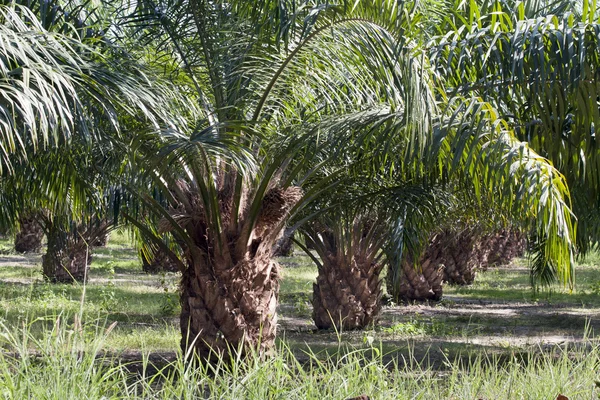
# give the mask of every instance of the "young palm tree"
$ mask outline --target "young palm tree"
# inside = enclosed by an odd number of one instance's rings
[[[106,157],[100,156],[104,161],[94,160],[94,152],[86,147],[77,146],[72,142],[68,147],[68,152],[61,148],[54,148],[43,153],[32,155],[28,161],[13,162],[12,167],[13,173],[5,175],[1,181],[0,190],[3,194],[2,215],[9,225],[21,217],[23,210],[35,216],[34,222],[41,233],[47,236],[47,249],[42,262],[44,277],[53,282],[64,282],[83,281],[86,274],[88,263],[91,259],[92,242],[112,229],[111,225],[100,216],[107,207],[107,199],[102,196],[103,182],[100,174],[94,172],[97,166],[107,167]],[[26,210],[37,210],[35,213]]]
[[[567,204],[568,192],[560,174],[527,147],[516,142],[488,104],[453,102],[453,112],[440,117],[425,56],[406,35],[411,11],[392,1],[342,2],[338,5],[304,3],[284,9],[279,2],[206,1],[195,0],[186,2],[140,2],[131,20],[155,41],[163,45],[157,54],[176,53],[179,69],[195,90],[204,114],[191,136],[170,133],[162,138],[165,149],[156,162],[156,151],[141,141],[136,150],[146,156],[141,165],[169,201],[168,209],[146,195],[146,207],[161,217],[159,230],[146,227],[130,213],[127,217],[149,236],[166,232],[174,236],[186,254],[179,265],[183,273],[181,288],[183,347],[207,358],[211,352],[228,353],[232,348],[269,350],[275,340],[278,287],[278,267],[272,258],[272,247],[290,216],[335,185],[348,167],[338,160],[347,160],[349,164],[365,162],[373,173],[386,170],[404,178],[442,180],[445,174],[460,176],[466,181],[484,181],[487,188],[499,185],[506,191],[498,195],[505,206],[519,211],[537,228],[548,232],[546,257],[557,261],[565,271],[571,271],[571,221]],[[245,159],[217,157],[203,145],[213,139],[232,146],[246,145]],[[157,236],[156,245],[170,252]],[[526,186],[526,191],[514,198]]]
[[[599,225],[596,217],[598,201],[598,148],[594,137],[595,127],[600,121],[596,96],[599,88],[598,71],[598,10],[595,0],[585,0],[581,2],[562,1],[558,2],[509,2],[459,3],[441,19],[438,30],[428,45],[433,63],[446,84],[446,93],[479,96],[491,103],[508,122],[520,140],[525,141],[542,156],[548,158],[565,176],[573,195],[573,210],[578,219],[578,248],[582,253],[598,240]],[[555,265],[534,265],[534,272],[545,284],[555,279]]]
[[[338,212],[328,218],[321,216],[318,221],[305,224],[302,229],[307,244],[316,251],[318,258],[307,252],[317,264],[319,273],[316,282],[313,286],[313,319],[318,329],[326,329],[334,327],[338,329],[361,329],[375,323],[381,308],[380,300],[382,295],[380,274],[384,266],[382,247],[385,242],[385,224],[378,220],[379,216],[374,213],[365,212],[349,213]]]

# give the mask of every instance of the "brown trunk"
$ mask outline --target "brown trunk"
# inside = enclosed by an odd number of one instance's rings
[[[381,310],[382,283],[380,277],[383,266],[382,260],[382,247],[385,242],[384,229],[376,218],[362,213],[333,215],[328,219],[305,226],[304,231],[307,244],[312,244],[319,256],[317,281],[313,286],[313,319],[318,329],[360,329],[375,323]]]
[[[218,355],[226,358],[238,351],[245,353],[253,349],[263,354],[274,346],[277,322],[276,312],[279,288],[279,266],[272,258],[272,248],[283,227],[283,223],[289,211],[300,199],[302,194],[299,188],[291,187],[285,189],[275,188],[268,191],[262,200],[260,210],[256,219],[252,220],[248,218],[249,207],[242,205],[236,222],[232,219],[233,190],[224,183],[219,194],[219,201],[222,230],[210,229],[199,195],[185,183],[180,182],[181,192],[187,195],[172,213],[189,236],[194,245],[185,247],[185,263],[187,268],[182,275],[180,298],[182,308],[180,322],[182,337],[181,345],[186,355],[193,346],[194,353],[202,359],[211,359]],[[178,241],[177,233],[164,219],[162,232],[171,231]]]
[[[227,354],[232,351],[254,349],[262,353],[274,347],[277,321],[276,309],[278,300],[279,278],[277,263],[264,257],[243,260],[233,265],[219,267],[214,274],[210,273],[211,261],[205,258],[194,259],[182,276],[181,287],[181,302],[182,310],[180,320],[182,335],[182,349],[188,349],[193,345],[197,355],[204,359],[209,359],[213,356]]]
[[[71,224],[70,228],[56,223],[48,219],[45,222],[45,228],[48,241],[47,250],[46,254],[42,258],[42,268],[45,279],[55,283],[63,283],[84,282],[87,278],[92,256],[92,246],[87,245],[95,242],[98,237],[107,235],[108,225],[104,223],[87,225],[77,224]]]
[[[361,329],[373,324],[378,317],[381,309],[380,301],[382,293],[380,274],[383,264],[366,262],[358,257],[354,257],[349,265],[345,260],[339,260],[332,254],[328,259],[324,261],[316,282],[313,286],[313,319],[318,329],[329,329],[335,327],[339,329]]]
[[[83,282],[87,276],[91,259],[91,248],[77,235],[71,234],[54,227],[50,227],[47,231],[48,244],[46,253],[42,258],[42,264],[43,274],[46,279],[54,283],[64,283]]]
[[[282,236],[278,239],[273,248],[273,256],[278,257],[288,257],[292,256],[293,252],[293,240],[295,231],[291,230],[290,228],[286,228]]]
[[[142,268],[144,272],[151,274],[155,274],[163,272],[178,272],[179,270],[177,264],[167,255],[162,251],[159,250],[153,255],[151,259],[146,258],[143,254],[141,254],[142,264]]]
[[[439,263],[444,265],[444,281],[450,284],[465,285],[473,284],[476,274],[476,270],[486,263],[487,259],[488,251],[482,244],[480,237],[475,230],[466,230],[461,232],[444,231],[434,236],[430,242],[429,247],[426,253],[427,257]]]
[[[492,235],[488,240],[489,254],[487,266],[497,266],[509,264],[514,258],[523,256],[526,246],[526,239],[524,235],[515,229],[504,229]]]
[[[392,282],[388,279],[388,290],[393,296],[396,302],[403,301],[407,302],[416,301],[437,301],[441,299],[443,292],[442,282],[443,280],[443,270],[444,266],[439,261],[429,257],[422,257],[419,266],[415,267],[414,263],[410,259],[402,261],[402,267],[399,286],[395,288],[390,287]]]
[[[43,230],[36,216],[27,216],[29,217],[20,218],[19,223],[20,229],[15,238],[15,251],[19,253],[39,252],[42,246]]]

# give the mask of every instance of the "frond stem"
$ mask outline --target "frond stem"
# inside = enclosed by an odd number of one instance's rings
[[[333,27],[333,26],[350,22],[362,22],[373,25],[383,30],[387,31],[387,29],[380,25],[370,20],[363,18],[345,18],[331,23],[316,30],[294,49],[284,61],[275,73],[266,88],[256,108],[252,118],[252,122],[257,122],[266,101],[277,81],[285,69],[303,47],[322,32]]]

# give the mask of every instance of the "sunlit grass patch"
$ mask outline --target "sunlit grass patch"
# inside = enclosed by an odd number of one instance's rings
[[[320,399],[345,399],[365,394],[372,399],[508,399],[513,398],[554,399],[560,394],[573,398],[596,398],[600,350],[595,342],[590,341],[577,346],[560,346],[502,355],[480,353],[469,357],[445,358],[442,370],[434,369],[422,359],[411,356],[401,359],[390,358],[383,347],[374,341],[355,347],[340,344],[340,352],[325,355],[308,350],[300,357],[291,352],[283,340],[274,354],[266,358],[253,354],[243,359],[223,359],[211,364],[185,362],[179,352],[174,353],[172,362],[151,363],[150,353],[145,351],[124,362],[115,357],[118,352],[108,356],[103,350],[108,343],[115,343],[111,347],[123,349],[118,338],[128,335],[113,325],[100,321],[85,322],[60,316],[46,319],[42,339],[30,333],[31,323],[14,328],[0,323],[0,346],[11,351],[0,353],[0,397],[8,399],[38,398],[53,399],[81,398],[160,399]],[[149,331],[135,339],[127,338],[125,343],[136,343],[142,349],[154,335]],[[167,334],[164,343],[168,344],[175,336]]]
[[[177,350],[179,346],[181,337],[179,327],[165,321],[164,325],[142,323],[135,325],[121,324],[117,324],[112,334],[106,339],[104,348],[113,351],[134,351],[139,352],[154,351],[166,351],[173,352]]]

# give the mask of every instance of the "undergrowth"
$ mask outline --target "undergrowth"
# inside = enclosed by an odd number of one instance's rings
[[[446,360],[445,370],[435,370],[414,359],[391,359],[374,343],[358,348],[347,348],[334,357],[308,352],[302,357],[296,357],[283,341],[273,356],[265,357],[253,354],[244,359],[222,359],[212,364],[190,362],[181,354],[172,362],[154,366],[146,352],[136,368],[115,355],[110,356],[102,351],[104,343],[111,335],[115,324],[83,323],[77,318],[56,317],[51,319],[37,320],[15,328],[0,323],[0,345],[4,350],[0,355],[0,397],[7,399],[268,399],[345,399],[365,394],[374,399],[480,399],[512,398],[527,399],[555,399],[559,393],[572,398],[596,398],[600,349],[594,340],[588,339],[580,346],[557,347],[506,357],[481,354],[470,359]],[[30,334],[30,326],[43,322],[44,336]]]

